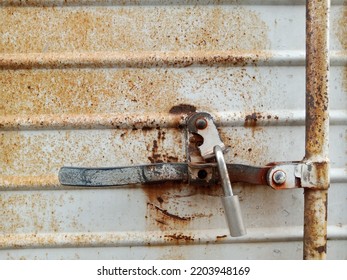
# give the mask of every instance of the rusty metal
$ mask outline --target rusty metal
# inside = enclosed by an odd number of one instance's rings
[[[325,189],[319,189],[305,188],[304,213],[304,259],[326,259],[327,237],[327,199],[329,183],[328,143],[329,129],[328,96],[329,60],[329,42],[328,38],[329,34],[329,18],[330,0],[314,1],[316,0],[307,0],[306,5],[306,125],[305,156],[304,161],[308,163],[313,162],[320,163],[321,167],[315,175],[318,176],[318,180],[325,183]]]
[[[303,18],[304,6],[278,5],[276,0],[250,1],[208,0],[197,1],[135,0],[67,0],[3,0],[0,5],[0,41],[1,94],[0,107],[1,217],[1,248],[80,247],[174,245],[157,247],[150,250],[112,249],[112,257],[123,257],[126,250],[131,251],[132,257],[148,251],[147,258],[195,258],[204,247],[206,258],[215,257],[216,249],[224,258],[248,256],[250,251],[254,258],[297,258],[300,253],[290,241],[302,241],[300,210],[303,201],[299,190],[276,192],[264,187],[252,187],[248,183],[267,185],[266,175],[272,166],[264,167],[267,162],[299,159],[303,150],[301,132],[306,119],[299,93],[303,91],[305,55],[302,44],[304,31],[299,25]],[[222,246],[223,254],[210,244],[197,250],[176,244],[233,243],[226,236],[226,228],[219,229],[225,216],[219,202],[220,188],[215,186],[187,185],[176,182],[116,189],[83,190],[60,185],[57,176],[60,165],[96,166],[135,165],[145,163],[185,161],[183,129],[186,116],[194,112],[206,110],[214,114],[220,135],[232,152],[227,162],[244,164],[227,166],[231,181],[247,183],[234,186],[243,204],[246,221],[250,228],[248,238],[236,242],[250,242],[241,246]],[[343,156],[347,114],[345,104],[347,52],[343,50],[346,40],[346,7],[335,7],[333,14],[331,64],[337,66],[332,87],[334,100],[329,122],[334,125],[332,157],[336,169],[332,170],[332,182],[346,182],[345,160]],[[65,258],[77,250],[45,250],[8,250],[0,252],[2,258],[58,256],[57,251]],[[331,222],[338,225],[334,230],[346,231],[343,213],[346,204],[336,204],[332,212]],[[208,177],[207,170],[218,180],[216,166],[196,166],[198,178]],[[319,186],[313,173],[307,169],[304,185]],[[333,241],[330,257],[347,258],[335,249],[345,243]],[[334,197],[344,197],[345,188],[340,184],[332,189]],[[109,250],[86,249],[89,258]],[[329,238],[343,239],[342,235],[328,234]],[[197,136],[190,145],[200,144]],[[273,249],[283,248],[281,256]],[[183,249],[190,254],[175,253]],[[266,242],[262,246],[251,242]],[[293,30],[288,36],[285,30]],[[207,234],[206,228],[214,230]],[[303,0],[294,3],[303,4]]]
[[[54,175],[40,176],[20,176],[0,175],[0,190],[12,191],[27,190],[64,190],[73,189],[73,187],[66,186],[59,184],[58,176]],[[267,175],[272,167],[273,166],[266,166],[260,167],[237,164],[227,164],[228,171],[231,183],[243,182],[255,185],[268,185]],[[331,183],[347,183],[347,174],[344,169],[334,168],[330,170],[331,174],[330,177]],[[193,166],[199,170],[206,170],[203,168],[211,168],[211,165],[205,165],[197,166]],[[219,180],[215,170],[213,173],[216,178],[212,181],[215,183]],[[274,185],[273,188],[278,189],[283,189],[282,185],[278,187]],[[216,168],[214,164],[212,168]]]
[[[267,184],[276,190],[298,188],[308,188],[318,190],[325,190],[329,186],[329,182],[330,176],[322,176],[322,172],[326,167],[327,163],[313,162],[279,162],[269,164],[271,167],[267,174]],[[334,181],[344,178],[343,172],[340,171],[339,174],[334,173]]]
[[[97,0],[29,0],[25,1],[19,0],[2,0],[1,6],[20,7],[71,7],[80,6],[85,7],[99,5],[99,6],[120,5],[148,5],[159,5],[163,4],[168,5],[175,5],[180,4],[191,5],[196,3],[196,0],[186,0],[182,1],[176,0],[167,2],[163,0]],[[278,0],[263,0],[255,3],[258,5],[278,5]],[[225,0],[219,0],[215,3],[222,4],[238,3],[237,1]],[[306,0],[296,0],[293,2],[289,2],[288,3],[298,5],[304,5]],[[211,0],[199,0],[199,5],[211,5]],[[241,5],[254,5],[254,0],[243,0]],[[345,0],[330,0],[335,5],[343,5]],[[283,5],[287,3],[287,2],[283,2]]]
[[[248,182],[249,184],[262,185],[268,185],[266,176],[271,168],[271,166],[266,166],[260,167],[252,166],[237,164],[227,164],[228,171],[231,183],[242,182]]]
[[[118,186],[136,184],[156,183],[170,181],[182,181],[184,182],[188,180],[187,164],[181,163],[159,163],[147,165],[131,166],[113,168],[91,168],[69,167],[64,167],[59,170],[59,182],[64,185],[85,186]]]
[[[272,166],[267,174],[267,181],[268,185],[277,190],[290,189],[297,188],[301,187],[300,178],[301,175],[295,173],[296,168],[298,164],[299,163],[293,163],[287,162],[289,163],[277,163]],[[276,173],[284,173],[285,175],[285,180],[282,182],[276,182],[275,177]]]
[[[217,66],[215,65],[236,66],[240,66],[253,65],[259,61],[265,64],[267,60],[271,57],[271,52],[267,51],[259,51],[255,52],[249,51],[212,51],[196,51],[192,52],[176,51],[161,52],[155,51],[131,52],[122,51],[118,52],[94,52],[90,53],[86,52],[77,54],[68,52],[62,53],[50,53],[46,54],[42,53],[24,54],[17,53],[13,54],[0,54],[0,69],[51,69],[82,68],[126,67],[136,67],[140,68],[147,67],[184,67],[200,65]],[[283,59],[280,55],[279,59]]]
[[[0,129],[4,131],[7,130],[37,130],[82,129],[112,129],[117,128],[122,129],[163,128],[172,128],[183,127],[185,124],[185,117],[196,110],[195,106],[188,104],[179,104],[172,107],[168,113],[151,113],[140,115],[121,113],[68,114],[40,114],[20,116],[21,115],[0,115]],[[305,111],[283,111],[275,111],[259,112],[257,115],[262,117],[257,119],[257,125],[262,126],[300,126],[305,124]],[[234,112],[220,113],[216,111],[214,121],[219,126],[243,126],[247,115],[243,112],[238,112]],[[347,112],[342,110],[330,110],[329,115],[330,125],[344,125],[347,121]]]
[[[270,66],[275,65],[288,66],[305,66],[305,53],[300,51],[268,51],[264,50],[255,52],[249,51],[236,51],[219,51],[173,52],[128,52],[124,51],[120,52],[81,52],[77,57],[75,53],[54,53],[30,53],[26,54],[16,53],[0,54],[0,69],[55,69],[78,68],[128,67],[184,67],[201,65],[216,66],[230,66],[263,65]],[[331,61],[332,65],[337,66],[344,65],[347,60],[347,51],[331,51]]]
[[[296,166],[296,171],[295,171],[298,178],[300,178],[300,184],[302,188],[320,189],[324,190],[329,187],[330,175],[325,175],[327,171],[328,169],[329,171],[329,163],[327,162],[305,162],[307,163],[300,164]]]
[[[177,238],[180,244],[187,244],[186,240],[192,245],[210,244],[213,239],[217,244],[258,243],[263,244],[270,242],[285,242],[302,241],[302,227],[296,226],[294,227],[283,227],[253,228],[249,229],[246,236],[238,237],[228,237],[225,229],[199,230],[185,230],[179,233],[175,230],[158,231],[152,231],[150,235],[146,232],[136,231],[100,232],[58,232],[22,233],[0,234],[0,249],[12,249],[53,248],[98,247],[110,247],[143,246],[158,245],[165,246],[178,244],[174,238],[166,238],[175,236],[183,238]],[[328,237],[335,240],[343,240],[347,238],[347,226],[329,226]]]

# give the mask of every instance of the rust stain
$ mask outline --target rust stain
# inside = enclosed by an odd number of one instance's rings
[[[328,156],[328,129],[329,125],[328,102],[328,85],[329,63],[328,37],[329,33],[328,18],[329,1],[319,1],[307,0],[306,11],[306,127],[305,150],[305,160],[318,161],[326,160]],[[327,210],[327,190],[313,190],[306,188],[304,192],[305,199],[304,204],[304,259],[326,259]],[[328,182],[328,166],[327,164],[317,171],[319,176],[325,176],[325,178],[319,178],[321,181]]]
[[[326,255],[327,233],[327,200],[328,202],[327,190],[317,191],[318,190],[305,189],[305,193],[304,216],[305,214],[304,223],[304,259],[324,259]],[[314,208],[311,206],[314,205]]]
[[[187,104],[180,104],[172,107],[169,111],[170,114],[188,115],[196,111],[197,108],[195,106]]]
[[[11,70],[3,71],[0,77],[0,114],[4,116],[10,115],[55,114],[83,114],[115,112],[115,107],[118,114],[136,112],[140,114],[146,112],[153,112],[153,107],[158,112],[168,112],[174,103],[185,101],[177,93],[180,81],[180,75],[165,69],[158,69],[151,71],[140,69],[110,69],[106,70],[74,69],[64,70],[63,69],[41,71],[37,70],[31,71],[20,70],[16,71]]]
[[[182,229],[188,227],[192,217],[184,217],[171,213],[167,210],[161,208],[150,203],[147,204],[146,222],[148,230],[161,230],[161,231]]]
[[[0,18],[0,34],[5,34],[0,43],[0,52],[33,52],[38,53],[74,51],[126,50],[143,47],[152,51],[160,46],[159,51],[178,50],[220,50],[227,46],[229,50],[253,50],[266,49],[268,45],[267,27],[255,12],[238,6],[227,12],[219,7],[181,7],[167,10],[163,7],[145,7],[150,13],[130,8],[120,8],[114,9],[99,7],[92,12],[87,9],[78,10],[54,8],[36,9],[25,9],[9,7],[1,10],[4,16]],[[10,115],[55,114],[86,114],[112,112],[116,109],[119,114],[137,111],[138,113],[153,112],[153,107],[159,112],[169,112],[176,115],[181,109],[184,113],[195,109],[193,105],[181,106],[187,103],[187,96],[181,96],[178,92],[186,73],[170,71],[166,69],[92,69],[67,69],[43,70],[9,70],[3,71],[0,80],[0,114],[6,116]],[[27,25],[22,26],[24,17],[30,22],[32,31],[28,32]],[[209,63],[220,62],[221,58],[217,56]],[[234,84],[245,83],[236,76]],[[237,63],[249,60],[240,56]],[[155,44],[150,40],[153,31]],[[143,34],[144,26],[150,31]],[[118,31],[125,34],[117,38]],[[170,18],[164,15],[170,11]],[[162,25],[157,23],[165,19]],[[181,23],[178,29],[176,22]],[[214,73],[206,72],[213,77]],[[194,19],[200,20],[198,25]],[[65,24],[60,24],[62,18]],[[247,12],[248,17],[242,16]],[[178,20],[172,22],[173,17]],[[209,104],[206,109],[212,108]],[[150,20],[151,16],[156,19]],[[141,35],[146,36],[145,40]]]
[[[249,127],[253,128],[257,126],[259,122],[260,121],[264,122],[264,121],[273,119],[277,121],[279,118],[276,114],[275,116],[269,115],[264,115],[263,113],[259,112],[253,112],[249,114],[246,114],[245,119],[244,127]]]
[[[21,233],[30,230],[34,232],[46,231],[53,232],[57,232],[61,230],[61,226],[60,225],[61,221],[57,216],[55,210],[57,203],[56,199],[53,197],[48,197],[40,193],[28,194],[23,194],[16,193],[4,196],[0,196],[0,231],[4,234],[8,234]]]
[[[151,152],[151,154],[148,158],[148,159],[151,163],[172,162],[178,162],[178,155],[173,152],[171,155],[169,149],[165,148],[164,142],[166,138],[166,131],[159,128],[157,128],[157,139],[155,139],[154,138],[152,147],[147,149]],[[181,141],[180,141],[174,144],[178,145],[182,145]]]
[[[194,201],[195,196],[200,195],[208,197],[209,196],[217,196],[221,195],[222,191],[220,186],[206,187],[188,185],[180,183],[167,182],[159,184],[147,186],[143,186],[142,188],[147,198],[147,211],[145,217],[148,230],[159,230],[163,231],[170,230],[181,230],[189,228],[192,222],[195,220],[206,218],[208,219],[213,218],[213,213],[198,212],[202,210],[194,210],[195,206]]]
[[[147,197],[147,211],[146,215],[147,223],[147,229],[152,230],[159,229],[163,231],[183,228],[187,226],[192,218],[180,215],[177,208],[168,209],[173,196],[181,191],[183,187],[181,184],[177,184],[170,182],[165,183],[165,184],[145,186],[142,188],[145,193]]]
[[[319,156],[324,158],[327,154],[327,143],[326,139],[328,138],[327,132],[328,122],[328,105],[329,101],[328,90],[328,81],[329,61],[327,37],[328,37],[327,16],[326,6],[324,1],[317,3],[311,0],[307,5],[306,36],[306,124],[306,150],[305,158],[308,159]]]
[[[262,114],[257,112],[252,112],[254,113],[247,114],[245,117],[244,127],[247,128],[251,128],[252,132],[252,136],[254,139],[255,134],[257,131],[261,131],[263,129],[260,127],[258,127],[258,121],[262,119],[265,119],[265,116],[262,116]]]
[[[154,207],[157,211],[161,212],[164,216],[172,218],[177,220],[184,221],[189,221],[193,218],[191,217],[183,217],[170,213],[166,210],[152,204],[151,203],[150,207]],[[157,198],[159,202],[160,202],[158,198]],[[164,222],[161,223],[165,224]]]
[[[340,16],[335,23],[336,27],[336,35],[341,45],[342,49],[346,51],[347,49],[347,2],[345,2],[345,3],[340,14]],[[343,69],[342,85],[344,89],[344,92],[347,93],[347,65]]]
[[[226,157],[227,163],[231,161],[242,164],[260,166],[267,164],[269,161],[266,156],[268,152],[268,146],[261,141],[257,141],[258,137],[262,140],[262,135],[260,135],[264,133],[263,127],[250,127],[242,128],[232,127],[231,132],[227,130],[221,129],[219,131],[221,138],[226,145],[230,147],[230,152],[226,154],[227,158]],[[254,135],[256,131],[258,135]],[[247,139],[247,141],[244,140]]]
[[[50,7],[25,9],[18,7],[2,7],[0,18],[0,31],[3,35],[0,39],[0,52],[6,53],[23,52],[41,53],[46,52],[85,51],[125,50],[140,51],[158,50],[162,51],[195,50],[228,50],[232,49],[247,50],[260,50],[269,48],[269,42],[267,36],[268,27],[255,11],[247,8],[235,6],[229,9],[213,6],[182,6],[173,8],[164,6],[144,6],[138,9],[131,6],[125,7],[107,7],[97,6],[92,8],[82,7],[78,9],[57,7]],[[31,29],[27,30],[27,23],[30,23]]]
[[[255,113],[254,111],[254,113],[247,115],[246,114],[245,121],[245,127],[255,127],[257,124],[258,118],[261,118],[261,115],[259,113]]]
[[[61,166],[68,164],[78,166],[102,167],[103,166],[124,166],[134,164],[143,164],[148,162],[149,153],[152,154],[151,142],[154,137],[158,142],[158,150],[156,154],[160,155],[157,159],[167,162],[184,161],[184,145],[182,145],[182,135],[177,129],[145,130],[134,131],[130,129],[125,130],[121,129],[117,130],[79,131],[72,133],[69,131],[42,131],[36,133],[21,131],[10,131],[0,132],[0,168],[2,171],[2,175],[17,176],[46,176],[49,174],[56,174]],[[130,146],[134,142],[142,144],[140,145]],[[147,151],[146,147],[150,147]]]
[[[3,7],[0,12],[0,53],[48,53],[111,51],[115,52],[122,51],[207,51],[224,50],[257,51],[269,48],[268,27],[256,12],[244,7],[182,6],[173,7],[159,6],[146,6],[139,9],[132,7],[94,7],[77,9],[55,7],[26,9],[13,7]],[[194,106],[186,92],[194,91],[194,101],[204,83],[215,83],[225,97],[231,99],[236,98],[214,77],[231,79],[221,69],[206,70],[207,80],[198,72],[176,69],[49,69],[3,70],[0,79],[0,115],[7,116],[16,115],[21,116],[75,114],[112,113],[116,110],[118,114],[134,113],[138,115],[153,111],[169,113],[173,115],[184,115],[200,109],[219,109],[220,102],[213,103],[209,100],[198,101]],[[64,162],[73,162],[89,166],[114,164],[114,156],[128,159],[131,163],[183,161],[178,129],[173,133],[166,130],[146,127],[136,122],[131,130],[123,130],[115,120],[114,127],[118,129],[104,139],[102,134],[91,141],[85,134],[75,137],[66,131],[51,135],[47,133],[28,135],[18,132],[1,133],[0,157],[3,170],[8,174],[40,174],[55,173]],[[149,186],[143,187],[147,205],[147,230],[185,230],[198,218],[211,218],[212,214],[189,212],[186,208],[194,208],[194,195],[217,196],[221,194],[220,186],[205,187],[166,183],[159,186]],[[249,58],[216,56],[210,61],[199,58],[202,63],[210,65],[233,61],[238,65],[249,63]],[[232,83],[236,85],[250,86],[253,81],[243,69],[234,75]],[[20,230],[23,224],[17,214],[9,212],[3,216],[13,220],[14,228],[7,227],[4,231]],[[48,231],[60,231],[60,222],[53,209]],[[194,237],[178,234],[165,236],[170,240],[185,241],[194,241]],[[125,146],[117,143],[146,143],[140,147],[134,147],[127,153],[118,154]],[[197,82],[195,87],[182,85],[186,76],[193,76]],[[184,204],[177,200],[181,196],[192,196],[192,204]],[[105,142],[113,148],[106,153],[113,155],[104,157],[106,152],[101,148]],[[35,229],[45,230],[39,217]],[[248,154],[254,154],[254,148],[246,147]],[[72,219],[73,227],[80,227],[76,220]],[[53,67],[61,66],[57,60]],[[32,197],[33,203],[41,199]],[[173,143],[177,145],[168,150]],[[189,66],[189,62],[185,61],[185,66]],[[177,65],[182,65],[178,58]],[[244,93],[248,99],[250,94]],[[6,210],[10,204],[6,202]],[[253,64],[258,60],[253,58]],[[251,103],[245,99],[245,104]]]
[[[316,173],[315,175],[318,182],[319,182],[319,186],[317,186],[317,188],[322,189],[328,189],[330,185],[329,184],[329,178],[330,167],[329,162],[315,162],[314,165]]]
[[[183,235],[182,233],[178,233],[176,234],[168,235],[164,235],[165,238],[170,241],[177,241],[178,243],[182,241],[186,242],[190,242],[194,241],[194,238],[191,236]]]
[[[16,127],[22,123],[32,125],[36,128],[54,126],[62,127],[72,125],[76,128],[80,125],[87,128],[99,125],[109,128],[127,128],[131,122],[134,129],[150,128],[170,123],[171,127],[181,128],[182,123],[185,115],[196,107],[203,111],[215,111],[228,110],[240,102],[247,113],[249,104],[257,104],[255,100],[250,99],[254,93],[251,92],[244,96],[243,91],[254,90],[254,84],[248,76],[240,77],[237,70],[229,70],[234,73],[232,80],[224,70],[216,68],[206,69],[203,75],[197,69],[188,72],[175,69],[156,69],[152,70],[140,69],[78,69],[34,70],[30,71],[20,70],[3,70],[0,79],[0,114],[5,117],[3,121],[5,126]],[[219,94],[224,95],[226,99],[226,103],[221,105],[218,97],[209,100],[202,98],[196,101],[194,107],[189,100],[193,96],[206,92],[207,88],[201,88],[205,83],[208,87],[213,86]],[[254,127],[254,123],[250,123],[253,112],[248,115],[246,127]],[[104,114],[116,114],[108,119]],[[188,91],[192,92],[191,96],[184,93]],[[230,83],[235,87],[231,92]],[[195,80],[195,84],[191,86],[191,80]],[[6,115],[8,120],[11,124],[6,123]],[[139,114],[145,116],[140,118]]]
[[[16,135],[10,135],[13,137],[8,137],[8,134],[2,133],[0,135],[0,164],[2,172],[5,173],[6,169],[15,169],[15,163],[13,162],[13,158],[16,157],[20,157],[20,152],[19,152],[22,146],[22,139],[19,133],[14,134]]]

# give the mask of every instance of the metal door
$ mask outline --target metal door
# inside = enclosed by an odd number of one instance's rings
[[[0,8],[0,259],[301,259],[303,249],[304,197],[302,189],[274,190],[269,187],[238,183],[233,186],[240,199],[248,234],[237,239],[229,236],[220,199],[220,186],[208,187],[194,186],[184,183],[171,183],[88,189],[62,186],[58,180],[58,169],[64,165],[93,167],[134,165],[163,162],[184,162],[186,158],[184,127],[186,116],[195,111],[209,112],[214,117],[222,139],[231,148],[226,161],[235,163],[261,166],[270,162],[302,160],[305,153],[305,2],[300,0],[224,1],[110,0],[87,1],[33,0],[28,1],[2,0]],[[329,88],[330,142],[329,156],[331,182],[328,199],[328,259],[347,259],[347,143],[347,7],[345,1],[335,0],[330,10],[330,84]]]

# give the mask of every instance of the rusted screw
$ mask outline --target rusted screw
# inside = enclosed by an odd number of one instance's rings
[[[196,128],[197,128],[201,130],[205,129],[207,126],[207,122],[204,118],[200,118],[196,120],[195,124]]]
[[[277,184],[279,185],[284,183],[286,180],[286,174],[285,172],[281,170],[278,170],[274,172],[273,177],[273,181]]]

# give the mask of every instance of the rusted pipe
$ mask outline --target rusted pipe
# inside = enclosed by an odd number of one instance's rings
[[[317,173],[318,181],[327,182],[324,186],[320,186],[316,188],[306,188],[304,194],[305,198],[304,207],[304,259],[326,259],[327,235],[327,199],[329,183],[328,147],[329,125],[328,102],[329,48],[328,34],[329,28],[329,16],[330,0],[307,0],[306,5],[306,128],[305,151],[305,161],[319,163],[320,167]]]

